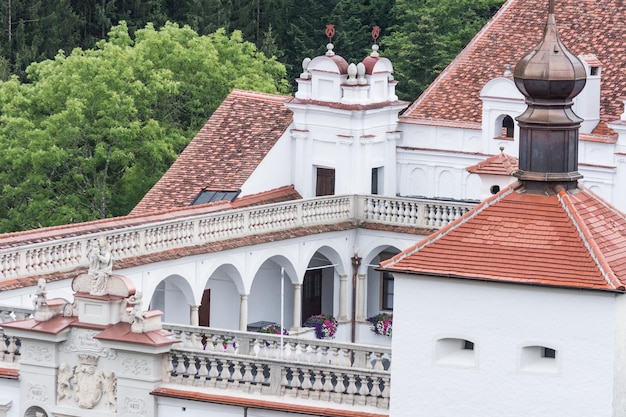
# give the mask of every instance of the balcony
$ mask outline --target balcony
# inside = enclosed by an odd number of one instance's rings
[[[350,223],[357,227],[362,224],[416,228],[426,230],[433,230],[444,226],[470,210],[475,204],[407,198],[355,195],[314,198],[240,209],[202,214],[190,210],[188,214],[183,209],[177,218],[170,213],[148,216],[130,216],[66,226],[0,236],[0,281],[49,274],[67,273],[88,266],[87,254],[89,245],[101,235],[107,234],[114,259],[118,262],[130,258],[139,259],[144,256],[177,249],[231,239],[320,225],[334,225]]]

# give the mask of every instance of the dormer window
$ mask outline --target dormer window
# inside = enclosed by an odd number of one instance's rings
[[[220,201],[225,201],[232,202],[236,198],[240,191],[238,190],[234,191],[220,190],[202,190],[197,196],[192,203],[192,205],[197,205]]]

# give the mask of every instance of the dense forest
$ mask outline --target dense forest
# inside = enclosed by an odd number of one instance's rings
[[[393,61],[400,98],[413,101],[499,8],[504,0],[97,0],[3,0],[0,5],[0,24],[3,28],[0,48],[0,233],[126,214],[163,173],[232,88],[243,88],[276,93],[290,93],[304,57],[314,57],[325,51],[327,23],[335,24],[334,50],[350,62],[359,62],[371,50],[371,27],[379,25],[381,52]]]
[[[436,74],[446,66],[498,9],[505,0],[234,0],[3,0],[0,6],[0,21],[3,27],[4,38],[0,44],[0,79],[7,79],[10,73],[25,77],[25,70],[30,63],[53,58],[60,49],[68,53],[74,48],[89,49],[106,37],[111,28],[124,20],[131,35],[149,23],[158,29],[168,22],[187,25],[200,35],[207,35],[223,27],[228,34],[235,30],[241,31],[243,39],[252,43],[268,57],[274,56],[287,67],[289,81],[300,72],[300,63],[304,57],[312,57],[324,52],[326,41],[324,29],[326,24],[332,23],[336,26],[335,50],[350,62],[359,62],[368,52],[372,42],[370,35],[372,26],[377,25],[381,28],[380,42],[384,53],[397,67],[400,95],[407,100],[414,100]]]

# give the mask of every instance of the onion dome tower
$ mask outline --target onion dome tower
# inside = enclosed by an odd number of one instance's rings
[[[581,92],[586,82],[586,73],[582,62],[567,49],[559,39],[554,12],[554,0],[550,0],[548,18],[542,39],[532,52],[519,61],[514,70],[514,80],[517,87],[526,98],[527,110],[515,119],[519,122],[520,132],[519,169],[514,175],[524,182],[527,189],[541,191],[546,187],[560,183],[567,189],[573,189],[582,176],[578,171],[578,144],[579,128],[582,121],[572,110],[573,98]]]

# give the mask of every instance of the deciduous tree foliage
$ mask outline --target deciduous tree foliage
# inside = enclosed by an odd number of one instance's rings
[[[123,23],[111,29],[108,41],[100,41],[94,49],[74,49],[70,55],[59,53],[54,59],[32,64],[27,69],[28,82],[21,83],[16,76],[0,85],[0,232],[12,231],[88,220],[126,214],[162,174],[232,88],[242,88],[275,93],[286,91],[285,66],[256,52],[255,45],[244,41],[238,31],[228,36],[223,29],[207,36],[200,36],[190,28],[167,24],[157,31],[152,25],[136,31],[134,40]]]

